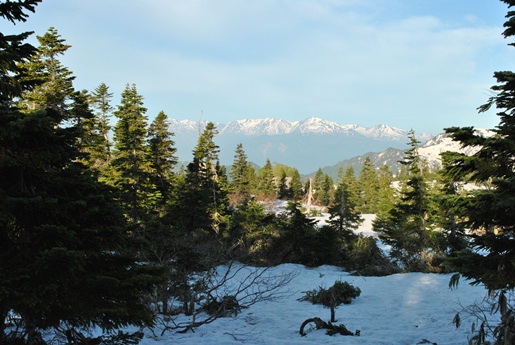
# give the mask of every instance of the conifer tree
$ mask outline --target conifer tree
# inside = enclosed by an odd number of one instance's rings
[[[337,187],[334,192],[333,203],[329,209],[330,217],[328,223],[338,231],[339,237],[348,241],[352,238],[353,230],[358,228],[362,221],[361,215],[356,209],[356,204],[351,196],[351,192],[348,185],[343,180]]]
[[[82,154],[81,161],[90,169],[99,175],[107,169],[108,162],[105,155],[104,148],[104,138],[99,129],[99,124],[95,116],[90,109],[90,96],[88,92],[84,90],[79,92],[75,92],[72,97],[73,102],[70,111],[73,120],[77,123],[77,127],[79,131],[78,147]]]
[[[160,111],[149,127],[148,136],[149,155],[150,167],[150,183],[158,193],[157,198],[157,206],[160,211],[171,197],[172,189],[174,182],[174,175],[173,170],[179,160],[175,155],[176,152],[175,143],[172,139],[174,134],[168,130],[168,116],[162,111]]]
[[[93,120],[95,134],[102,136],[98,140],[98,144],[96,147],[95,153],[98,157],[96,164],[101,170],[109,164],[111,159],[111,153],[112,143],[109,136],[111,129],[110,120],[112,112],[114,109],[110,104],[113,94],[109,92],[109,88],[105,83],[101,83],[91,94],[91,104],[94,110],[94,122]]]
[[[358,181],[356,178],[355,171],[353,167],[349,166],[344,172],[339,184],[339,185],[344,184],[347,195],[346,198],[351,204],[355,205],[359,211],[359,193],[360,193]]]
[[[334,184],[333,180],[329,175],[325,174],[322,182],[321,189],[321,193],[319,194],[320,202],[322,205],[327,206],[331,204],[332,199],[334,191]]]
[[[188,165],[184,176],[177,184],[178,202],[169,206],[167,219],[171,227],[163,230],[168,232],[169,253],[172,257],[167,261],[167,265],[171,265],[171,284],[176,288],[170,292],[182,299],[184,312],[189,315],[193,310],[193,305],[196,287],[192,285],[193,275],[210,269],[221,262],[223,247],[221,239],[225,236],[225,231],[228,223],[226,206],[227,202],[226,190],[222,187],[226,182],[223,169],[219,166],[218,159],[219,148],[214,141],[214,137],[218,133],[214,124],[209,122],[200,135],[196,146],[193,151],[193,160]]]
[[[260,193],[264,198],[268,199],[272,199],[276,197],[277,193],[276,189],[276,185],[274,179],[273,166],[268,158],[265,164],[259,171],[258,174],[258,189]]]
[[[245,202],[249,200],[253,190],[253,179],[254,171],[250,164],[247,160],[247,156],[243,148],[243,144],[238,144],[236,149],[233,163],[229,172],[230,181],[229,188],[235,203]]]
[[[469,156],[459,153],[447,152],[443,155],[445,175],[453,181],[472,182],[479,186],[487,187],[459,194],[456,198],[457,206],[455,210],[474,235],[470,236],[471,244],[474,250],[461,252],[453,262],[454,268],[475,284],[483,284],[492,291],[497,290],[507,291],[515,289],[515,277],[513,273],[515,266],[513,259],[515,255],[515,240],[513,236],[515,228],[515,120],[515,73],[511,71],[494,72],[497,84],[491,87],[493,94],[486,103],[478,108],[480,114],[494,107],[498,110],[499,123],[492,131],[494,135],[485,135],[471,127],[453,127],[445,129],[447,133],[464,147],[481,147],[478,152]],[[515,11],[508,11],[504,34],[504,38],[512,38],[515,34]],[[503,0],[510,8],[515,5],[514,0]],[[510,42],[511,47],[515,44]]]
[[[35,55],[33,55],[29,61],[23,64],[23,68],[27,71],[27,78],[38,83],[34,88],[24,93],[20,105],[25,111],[29,111],[49,108],[55,110],[62,119],[68,120],[71,98],[74,93],[73,82],[75,78],[70,70],[62,65],[59,59],[71,46],[65,43],[65,41],[59,34],[55,28],[51,27],[43,36],[37,36],[39,46]]]
[[[290,184],[291,196],[295,202],[301,200],[303,193],[303,188],[299,171],[297,169],[293,169]]]
[[[313,178],[312,183],[313,197],[314,201],[318,204],[320,204],[323,196],[323,188],[324,174],[321,168],[319,167],[316,172]]]
[[[31,58],[32,49],[22,42],[26,35],[9,36],[7,42],[15,43],[0,55],[2,95],[0,111],[0,208],[0,318],[4,321],[9,310],[19,316],[20,329],[9,336],[20,337],[17,343],[35,344],[42,343],[38,332],[52,327],[85,328],[98,326],[107,330],[127,325],[148,325],[152,323],[152,315],[142,301],[142,294],[150,293],[158,278],[157,271],[141,265],[123,251],[129,240],[126,236],[126,224],[112,189],[98,182],[77,158],[80,154],[78,147],[80,133],[77,122],[69,122],[75,115],[67,103],[70,95],[57,87],[42,90],[41,85],[49,83],[44,74],[31,66],[30,74],[41,76],[39,86],[31,88],[19,83],[30,79],[26,76],[20,77],[20,72],[38,56],[40,50]],[[0,4],[0,16],[12,21],[23,20],[26,10],[33,11],[36,1],[21,1]],[[4,322],[0,322],[0,342],[5,343],[8,337]],[[14,103],[21,98],[20,106],[31,104],[35,107],[24,107],[22,112]],[[16,68],[9,67],[14,60],[20,63]],[[71,90],[73,86],[65,85],[64,90]],[[0,35],[0,42],[6,36]]]
[[[135,223],[145,218],[148,211],[148,205],[147,201],[152,188],[149,183],[149,175],[150,165],[148,147],[146,143],[147,135],[147,117],[145,114],[147,110],[144,106],[143,101],[143,97],[137,92],[136,85],[132,85],[127,84],[121,96],[121,102],[114,114],[118,121],[114,129],[114,148],[109,181],[121,191],[122,200],[127,212],[128,217]]]
[[[281,199],[289,199],[291,196],[291,191],[289,187],[287,173],[285,168],[283,167],[280,171],[278,177],[278,197]]]
[[[445,176],[452,182],[469,182],[481,187],[473,191],[460,190],[456,193],[450,193],[455,205],[454,209],[460,225],[469,229],[469,249],[457,252],[457,257],[451,259],[452,269],[456,270],[473,284],[483,284],[489,291],[489,297],[495,296],[499,299],[494,302],[491,309],[499,312],[500,323],[496,326],[487,324],[479,330],[477,344],[485,344],[485,329],[493,329],[493,337],[496,345],[504,345],[513,344],[515,337],[515,326],[513,320],[513,292],[515,288],[515,277],[513,273],[515,269],[515,241],[514,237],[515,223],[515,73],[511,71],[499,71],[494,73],[497,84],[491,87],[493,94],[486,103],[478,108],[480,114],[495,106],[500,123],[492,130],[493,134],[488,135],[471,127],[453,127],[445,129],[447,133],[464,147],[475,147],[480,149],[475,154],[468,156],[463,154],[448,152],[443,154],[444,170]],[[514,0],[502,0],[509,8],[504,25],[503,37],[511,39],[515,34],[515,11],[510,9],[515,5]],[[454,276],[449,285],[458,284]],[[514,41],[507,44],[515,47]]]
[[[393,176],[391,171],[387,165],[385,165],[379,169],[377,174],[378,180],[378,188],[377,205],[376,216],[381,217],[386,216],[392,209],[396,201],[396,197],[395,190],[392,186]]]
[[[309,218],[300,211],[299,204],[293,203],[289,203],[286,214],[282,215],[282,220],[280,230],[280,236],[276,239],[275,250],[281,256],[280,261],[282,262],[299,263],[309,265],[313,265],[314,251],[316,250],[313,246],[313,241],[315,234],[315,225],[317,221]]]
[[[225,178],[220,170],[218,158],[219,148],[214,142],[214,138],[218,131],[213,123],[209,122],[200,136],[196,147],[193,152],[193,161],[189,163],[187,168],[178,209],[183,209],[178,216],[181,219],[183,228],[194,232],[199,231],[206,234],[217,234],[220,229],[221,221],[225,212],[226,202],[226,191],[222,189],[221,183]]]
[[[409,271],[424,271],[428,269],[429,259],[428,249],[431,248],[431,223],[429,217],[429,203],[428,188],[424,178],[425,165],[418,151],[418,142],[412,129],[408,135],[410,148],[406,151],[404,160],[400,162],[406,169],[406,180],[402,183],[400,200],[386,216],[377,218],[374,222],[374,230],[379,232],[379,237],[388,244],[392,246],[391,256],[400,261],[404,268]]]
[[[363,164],[362,168],[360,172],[358,181],[360,193],[359,194],[359,208],[362,213],[377,213],[378,191],[378,179],[374,164],[372,162],[369,156],[367,156]]]

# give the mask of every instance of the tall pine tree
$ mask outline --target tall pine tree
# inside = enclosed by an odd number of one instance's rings
[[[230,181],[229,186],[231,198],[235,204],[248,201],[254,189],[253,183],[255,179],[254,176],[254,171],[250,164],[247,160],[247,156],[243,148],[243,146],[240,142],[237,146],[234,157],[233,163],[229,172]]]
[[[362,213],[370,213],[374,214],[377,212],[378,194],[379,185],[378,184],[378,179],[375,167],[371,160],[369,156],[366,157],[359,175],[358,182],[360,191],[359,196],[360,199],[359,204],[359,208]]]
[[[2,69],[0,77],[3,89],[0,122],[0,221],[0,317],[3,321],[10,310],[18,316],[21,328],[8,336],[4,321],[0,323],[0,342],[4,343],[9,336],[20,337],[19,341],[29,344],[42,343],[38,332],[52,327],[83,328],[98,326],[105,330],[127,325],[148,325],[152,323],[152,315],[142,301],[143,294],[150,293],[159,279],[156,271],[140,264],[131,256],[123,254],[129,240],[126,236],[126,224],[112,189],[98,182],[86,167],[76,159],[80,154],[78,147],[79,135],[78,123],[68,121],[77,115],[70,111],[70,72],[63,73],[64,84],[52,84],[52,75],[43,63],[41,72],[32,64],[35,60],[39,61],[41,50],[31,57],[32,48],[21,43],[26,35],[7,38],[13,43],[0,56]],[[13,21],[24,19],[26,10],[33,11],[36,1],[21,1],[0,4],[0,16]],[[27,88],[17,80],[25,81],[38,76],[39,86]],[[22,77],[19,72],[28,66],[31,75]],[[21,64],[16,68],[7,67],[14,60]],[[14,105],[18,99],[23,111]],[[49,90],[42,89],[41,85],[49,85]],[[52,66],[59,66],[58,60]]]
[[[101,176],[104,177],[107,173],[107,169],[111,159],[111,153],[112,143],[110,139],[110,133],[111,129],[110,120],[113,109],[110,103],[113,94],[109,92],[109,88],[105,83],[101,83],[90,95],[90,102],[93,109],[94,116],[91,120],[90,128],[88,134],[94,139],[89,148],[90,153],[89,164],[94,169],[99,171]]]
[[[452,259],[453,268],[470,280],[472,284],[484,284],[490,291],[491,296],[495,294],[500,298],[494,305],[501,313],[501,322],[494,331],[495,343],[500,345],[513,344],[515,340],[515,327],[513,321],[513,300],[508,297],[515,288],[515,240],[514,236],[515,230],[515,73],[511,71],[494,72],[497,84],[491,87],[493,94],[486,103],[478,108],[481,113],[495,106],[500,123],[492,130],[493,135],[485,135],[471,127],[454,127],[445,129],[453,139],[465,147],[480,147],[479,151],[470,156],[449,152],[443,154],[445,175],[452,181],[461,181],[470,182],[483,187],[472,191],[462,191],[452,196],[458,207],[454,208],[458,217],[464,221],[462,224],[469,229],[469,237],[471,248],[457,253],[457,257]],[[511,10],[515,4],[514,0],[503,0],[509,7],[503,35],[506,39],[515,36],[515,11]],[[514,46],[514,42],[508,44]]]
[[[146,142],[147,136],[147,122],[148,118],[145,114],[147,110],[144,106],[143,98],[138,92],[136,86],[127,84],[121,96],[121,103],[118,108],[114,113],[118,121],[114,129],[114,148],[109,181],[121,191],[122,200],[129,218],[132,222],[137,223],[145,218],[148,213],[149,206],[147,202],[151,189],[149,179],[150,162],[148,158],[149,154]]]
[[[405,167],[406,178],[401,184],[401,195],[399,200],[388,214],[377,217],[373,224],[375,231],[379,232],[379,237],[388,244],[392,246],[391,256],[400,262],[404,269],[408,271],[425,271],[429,269],[430,262],[431,234],[431,223],[428,212],[429,204],[428,188],[424,178],[425,164],[418,151],[419,143],[412,129],[408,135],[410,148],[406,151],[404,160],[399,162]]]
[[[268,200],[275,199],[277,195],[277,189],[274,178],[273,166],[268,158],[265,164],[258,172],[258,190],[261,198]]]
[[[61,37],[55,28],[51,27],[43,36],[37,36],[39,46],[36,53],[28,62],[23,64],[23,68],[27,70],[27,78],[38,83],[34,88],[24,93],[20,105],[25,111],[49,108],[56,111],[56,114],[60,115],[63,120],[69,120],[69,109],[74,92],[73,83],[74,77],[71,71],[62,65],[59,59],[71,46],[65,43],[65,39]]]
[[[150,167],[150,182],[158,193],[156,203],[157,210],[162,211],[167,202],[172,198],[173,186],[175,182],[175,175],[173,171],[178,161],[175,155],[176,152],[175,143],[172,139],[173,133],[168,130],[168,116],[162,111],[160,111],[149,127],[148,136],[149,155]]]

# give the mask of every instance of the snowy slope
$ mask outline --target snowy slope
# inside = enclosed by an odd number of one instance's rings
[[[262,344],[293,345],[297,344],[398,345],[424,344],[424,340],[441,345],[465,345],[470,334],[470,323],[475,320],[463,311],[464,307],[481,301],[486,293],[485,288],[478,286],[473,287],[462,281],[458,288],[452,290],[447,287],[451,274],[425,274],[419,273],[399,274],[383,277],[363,277],[351,276],[337,267],[327,266],[308,268],[294,264],[284,264],[268,270],[269,275],[294,274],[293,280],[281,290],[287,294],[278,300],[260,302],[243,311],[236,316],[219,319],[184,335],[166,331],[161,337],[156,329],[155,336],[148,330],[141,344],[148,345],[181,344],[185,345],[202,344],[220,345],[225,344]],[[329,321],[331,311],[321,306],[297,300],[304,295],[304,291],[316,289],[320,286],[327,288],[333,285],[336,280],[346,281],[361,289],[361,295],[349,305],[341,305],[336,312],[337,324],[343,323],[350,331],[361,330],[361,336],[326,335],[324,330],[313,330],[303,337],[299,334],[299,327],[305,319],[319,317],[325,321]],[[367,234],[373,234],[371,228],[371,215],[365,215],[366,220],[358,231]],[[462,325],[458,330],[452,323],[455,314],[461,311]],[[186,317],[178,317],[174,322],[186,321]]]
[[[322,170],[334,179],[336,179],[338,170],[341,168],[346,169],[351,165],[356,173],[359,173],[367,155],[376,167],[380,167],[387,165],[394,174],[396,175],[402,165],[398,162],[404,159],[404,150],[393,148],[389,148],[381,152],[370,152],[338,162],[337,164],[323,168]],[[463,148],[459,143],[454,141],[446,134],[439,134],[419,146],[419,153],[431,169],[440,169],[442,163],[440,153],[450,151],[462,153],[469,155],[476,153],[479,148],[473,147]],[[486,136],[493,135],[491,131],[484,129],[477,129],[477,133]],[[310,174],[314,175],[315,171]]]

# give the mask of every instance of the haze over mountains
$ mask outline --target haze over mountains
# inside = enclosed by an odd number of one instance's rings
[[[320,167],[331,166],[341,161],[370,152],[381,152],[389,148],[403,150],[407,148],[407,138],[408,130],[391,127],[384,124],[369,128],[353,124],[344,125],[314,117],[299,121],[292,122],[274,118],[237,120],[225,124],[215,123],[218,133],[213,140],[220,148],[220,164],[231,165],[234,159],[236,146],[241,143],[249,161],[263,167],[267,159],[296,168],[302,174],[312,173]],[[170,119],[170,130],[175,134],[174,138],[177,150],[177,155],[180,161],[191,161],[192,152],[197,142],[199,131],[203,130],[207,122]],[[420,141],[425,142],[433,136],[426,133],[415,133]]]

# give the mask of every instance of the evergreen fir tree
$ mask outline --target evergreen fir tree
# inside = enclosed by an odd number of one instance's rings
[[[318,168],[313,178],[312,183],[313,198],[315,202],[315,203],[320,204],[322,200],[323,194],[323,188],[324,174],[321,168]]]
[[[142,96],[138,94],[135,84],[131,86],[127,84],[121,96],[121,102],[114,114],[119,119],[114,129],[114,140],[115,142],[109,182],[118,188],[121,192],[122,200],[128,215],[132,222],[137,223],[144,218],[147,214],[149,206],[147,202],[151,188],[149,181],[150,162],[148,158],[149,154],[146,142],[147,136],[147,118],[145,114],[147,110],[144,106]]]
[[[378,183],[378,179],[375,167],[371,160],[369,156],[367,156],[363,164],[362,168],[360,172],[358,181],[360,193],[359,194],[360,201],[359,202],[359,208],[362,213],[377,213],[378,191],[379,187]]]
[[[281,199],[289,199],[291,196],[291,191],[289,187],[287,174],[286,169],[282,168],[280,171],[278,178],[279,183],[278,188],[278,197]]]
[[[515,277],[513,273],[515,269],[515,240],[514,236],[515,226],[515,73],[511,71],[500,71],[493,74],[498,84],[491,87],[493,94],[486,103],[478,108],[480,114],[495,106],[500,123],[492,130],[493,135],[485,135],[471,127],[453,127],[445,129],[447,133],[464,147],[479,147],[479,151],[469,156],[462,154],[449,152],[443,153],[444,173],[449,181],[458,182],[469,182],[482,187],[472,191],[460,190],[451,190],[450,197],[455,205],[452,209],[460,225],[469,229],[469,238],[470,248],[457,252],[455,257],[451,259],[452,269],[456,270],[473,284],[483,284],[489,291],[489,295],[498,297],[491,308],[500,314],[500,322],[497,326],[487,325],[479,330],[477,344],[485,344],[485,329],[493,329],[493,337],[496,345],[508,345],[514,342],[515,326],[513,320],[513,291],[515,287]],[[502,35],[506,38],[512,38],[515,34],[515,11],[509,10],[504,24],[505,30]],[[502,0],[511,9],[515,4],[514,0]],[[457,284],[457,279],[451,279],[450,286]],[[508,45],[515,46],[511,41]]]
[[[140,264],[122,250],[128,243],[125,222],[112,189],[100,183],[76,158],[80,156],[78,148],[79,131],[77,122],[68,122],[76,115],[69,108],[67,91],[73,87],[65,83],[62,90],[55,86],[48,94],[39,86],[31,89],[17,82],[29,80],[20,76],[21,69],[35,60],[28,58],[33,50],[21,42],[27,35],[8,36],[7,42],[14,43],[0,57],[2,92],[2,104],[0,108],[0,199],[0,315],[3,321],[10,310],[20,317],[20,330],[10,336],[25,338],[17,340],[31,345],[40,342],[38,332],[52,327],[85,328],[98,326],[107,330],[128,325],[151,325],[152,315],[142,301],[142,295],[151,292],[159,277],[156,271]],[[24,20],[26,10],[33,11],[36,1],[0,3],[0,15],[10,20]],[[5,323],[0,322],[0,342],[5,343],[7,338]],[[33,109],[25,107],[22,111],[13,104],[23,95],[20,105],[37,104]],[[14,60],[21,63],[17,68],[9,67]],[[46,75],[32,68],[31,74]],[[41,77],[40,83],[49,82]]]
[[[430,262],[430,253],[432,233],[430,228],[432,225],[428,217],[429,202],[428,189],[423,173],[425,169],[425,165],[418,151],[418,142],[412,129],[408,136],[411,148],[405,152],[405,159],[400,162],[406,169],[406,180],[402,183],[400,200],[388,214],[383,217],[378,217],[374,222],[374,230],[379,232],[379,237],[386,243],[392,246],[391,256],[400,261],[404,268],[409,271],[426,271]]]
[[[491,87],[494,95],[489,98],[486,104],[479,107],[479,112],[484,112],[493,107],[498,109],[499,123],[492,131],[493,135],[483,135],[472,127],[452,127],[445,130],[455,140],[465,147],[481,147],[478,152],[469,156],[463,154],[448,152],[443,155],[445,175],[453,181],[471,182],[486,187],[456,195],[456,213],[473,234],[470,237],[473,250],[460,252],[458,256],[453,262],[453,267],[475,284],[484,284],[489,290],[513,290],[515,286],[514,270],[515,242],[513,235],[515,228],[515,115],[515,73],[510,71],[494,72],[497,84]],[[505,38],[512,38],[515,34],[515,12],[509,10],[503,34]],[[515,6],[515,2],[511,0],[502,0],[511,7]]]
[[[172,291],[168,291],[182,300],[184,312],[188,314],[192,313],[196,287],[191,283],[205,272],[211,269],[222,261],[224,249],[222,239],[225,235],[225,230],[229,221],[227,217],[227,194],[223,187],[226,183],[225,173],[218,163],[218,155],[219,149],[213,140],[217,132],[215,125],[209,122],[200,135],[196,146],[193,151],[193,160],[188,165],[183,178],[179,178],[179,182],[177,186],[178,202],[173,204],[169,205],[167,217],[163,223],[169,223],[170,227],[162,229],[169,240],[162,242],[171,244],[167,255],[171,256],[166,265],[172,265],[170,270]]]
[[[356,206],[357,210],[359,210],[359,197],[360,193],[358,181],[356,178],[355,171],[353,167],[349,166],[345,171],[339,185],[344,185],[347,196],[346,197],[349,203]]]
[[[70,110],[73,120],[77,123],[77,127],[79,131],[79,138],[78,147],[82,154],[81,160],[89,169],[99,174],[107,169],[107,161],[105,160],[104,145],[104,138],[99,130],[99,125],[96,118],[90,108],[90,96],[87,91],[82,91],[76,92],[72,95],[73,104]]]
[[[361,214],[355,209],[357,208],[348,186],[345,181],[342,181],[334,192],[333,203],[329,209],[330,217],[328,223],[336,229],[341,239],[348,241],[353,237],[353,230],[358,228],[362,221]]]
[[[233,199],[235,204],[248,201],[253,191],[253,169],[247,160],[247,156],[243,149],[243,145],[241,143],[237,145],[235,153],[234,160],[229,173],[230,180],[229,187]]]
[[[221,188],[221,179],[225,179],[219,168],[218,156],[219,148],[214,141],[214,137],[218,132],[214,124],[209,122],[200,136],[196,147],[193,152],[193,161],[188,165],[182,190],[181,197],[178,209],[182,210],[178,216],[182,223],[181,227],[190,231],[213,235],[218,233],[221,219],[225,213],[226,199],[226,191]]]
[[[295,202],[300,201],[303,195],[303,188],[299,171],[297,169],[293,169],[291,180],[290,184],[291,196]]]
[[[98,146],[95,152],[98,157],[95,165],[98,166],[101,171],[105,170],[111,159],[111,150],[112,144],[109,135],[111,129],[110,120],[112,112],[114,109],[110,104],[113,94],[109,92],[109,88],[105,83],[101,83],[91,94],[91,104],[94,110],[97,110],[94,113],[94,131],[97,135],[101,135],[101,139],[98,140]]]
[[[395,190],[392,186],[393,176],[391,171],[387,165],[385,165],[379,169],[377,174],[378,180],[378,188],[377,205],[376,216],[381,217],[386,216],[392,209],[396,201],[396,197]]]
[[[274,179],[273,166],[268,158],[265,164],[259,171],[258,174],[258,189],[261,195],[266,199],[275,199],[276,195],[277,195],[276,186]]]
[[[332,198],[334,191],[334,183],[332,179],[329,175],[325,174],[322,182],[321,189],[322,187],[321,192],[319,196],[320,198],[320,203],[325,206],[327,206],[331,204]]]
[[[173,170],[179,160],[175,155],[176,152],[175,143],[172,139],[173,134],[168,129],[167,115],[162,111],[160,111],[149,127],[148,136],[149,155],[150,167],[150,183],[158,193],[157,198],[157,206],[158,210],[163,210],[164,206],[171,197],[172,189],[174,182],[174,175]]]
[[[60,116],[59,120],[69,120],[69,109],[72,97],[74,93],[73,82],[75,78],[70,70],[62,65],[59,59],[71,46],[66,44],[55,28],[51,27],[43,36],[37,36],[39,46],[36,53],[27,63],[23,63],[22,67],[26,70],[28,80],[36,81],[38,85],[24,93],[20,105],[25,111],[30,111],[49,108],[56,111],[56,115]]]

